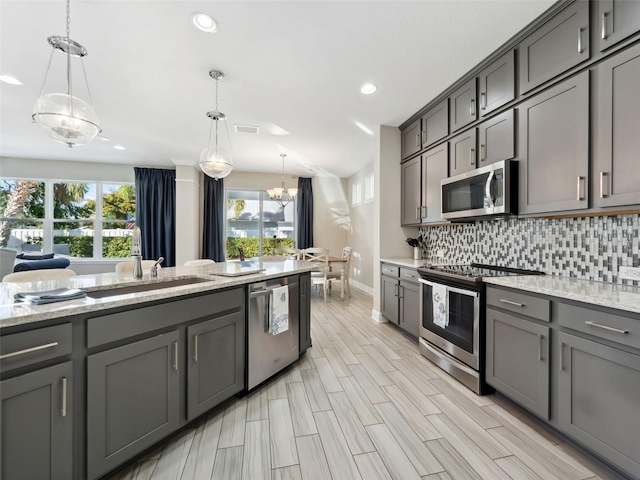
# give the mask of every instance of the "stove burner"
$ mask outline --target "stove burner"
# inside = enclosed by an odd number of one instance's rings
[[[474,263],[466,265],[432,265],[426,264],[417,270],[423,275],[444,275],[452,277],[457,277],[469,281],[479,282],[484,277],[493,277],[523,275],[541,275],[545,272],[505,267]]]

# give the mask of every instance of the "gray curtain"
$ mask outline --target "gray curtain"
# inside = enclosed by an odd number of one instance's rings
[[[225,207],[224,184],[223,179],[216,180],[204,174],[204,208],[203,231],[203,245],[202,258],[211,259],[217,262],[225,262],[225,240],[224,236],[225,220]]]
[[[136,225],[141,228],[142,240],[142,255],[144,259],[158,259],[161,255],[165,259],[162,266],[170,267],[175,266],[176,257],[175,251],[176,193],[176,170],[163,169],[141,168],[135,167],[136,213]]]
[[[313,247],[313,201],[312,178],[299,177],[298,182],[297,207],[297,219],[298,223],[297,240],[297,248],[303,249]]]

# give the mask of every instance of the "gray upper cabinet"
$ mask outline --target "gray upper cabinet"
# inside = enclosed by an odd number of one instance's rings
[[[448,168],[448,143],[446,142],[433,148],[422,155],[422,216],[421,223],[436,223],[445,221],[442,217],[442,205],[441,180],[447,178]]]
[[[452,133],[464,127],[477,119],[476,84],[476,79],[473,78],[450,95],[449,99],[450,111],[450,132]]]
[[[518,106],[519,128],[519,213],[544,213],[557,211],[585,209],[588,205],[589,139],[589,72],[585,71],[541,93]]]
[[[420,223],[421,213],[421,202],[422,198],[421,185],[421,157],[416,157],[400,165],[401,167],[401,225],[415,225]]]
[[[597,24],[595,20],[593,25],[598,25],[599,30],[597,30],[599,50],[602,51],[632,35],[640,31],[640,2],[636,1],[622,0],[600,0],[598,3],[598,11]]]
[[[192,420],[240,391],[244,388],[244,377],[245,357],[244,312],[240,311],[187,327],[188,355],[188,369],[187,414],[188,420]]]
[[[418,119],[404,130],[401,133],[401,158],[403,160],[415,154],[420,151],[422,143],[421,142],[421,121]]]
[[[472,128],[449,140],[449,148],[450,152],[449,165],[449,176],[454,176],[472,170],[476,168],[476,129]]]
[[[437,105],[429,110],[421,119],[422,125],[422,148],[425,148],[447,136],[449,132],[449,107],[448,99],[445,99]]]
[[[572,3],[549,20],[519,44],[519,93],[523,94],[584,61],[590,59],[589,36],[589,10],[590,2],[584,1],[577,1]]]
[[[515,98],[515,64],[514,59],[515,55],[514,50],[510,50],[495,61],[481,72],[478,77],[479,85],[479,101],[480,115],[484,116],[511,101]]]
[[[515,156],[515,146],[514,111],[511,109],[480,124],[478,128],[479,144],[479,150],[478,167],[480,167],[494,163],[498,161],[510,159]]]
[[[559,332],[557,337],[558,361],[557,393],[558,397],[558,422],[561,429],[580,443],[612,462],[625,471],[633,478],[640,478],[640,444],[637,439],[640,428],[640,415],[638,415],[638,405],[640,401],[640,356],[570,334]]]
[[[598,116],[596,122],[598,145],[594,171],[595,205],[605,207],[640,204],[640,168],[638,168],[638,152],[640,152],[640,138],[637,118],[640,111],[640,46],[637,45],[608,59],[598,66]]]
[[[52,480],[72,478],[73,440],[73,422],[74,412],[71,404],[72,396],[72,362],[68,362],[42,369],[0,382],[0,430],[2,434],[0,445],[0,477],[6,480],[17,479],[35,479]]]

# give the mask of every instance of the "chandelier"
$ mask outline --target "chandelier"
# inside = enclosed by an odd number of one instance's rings
[[[277,187],[272,189],[268,189],[267,192],[271,200],[274,200],[284,208],[294,199],[298,191],[298,188],[291,188],[287,189],[285,185],[284,176],[284,160],[287,154],[279,154],[282,158],[282,170],[281,187]]]
[[[56,36],[47,37],[48,43],[52,46],[52,50],[47,69],[38,100],[36,101],[32,118],[34,122],[56,141],[64,143],[70,147],[90,143],[102,130],[99,124],[99,120],[91,105],[92,101],[83,61],[83,57],[87,56],[87,51],[81,44],[70,39],[70,0],[66,1],[66,37]],[[48,74],[52,63],[53,55],[56,50],[63,52],[66,56],[66,74],[67,92],[43,94]],[[89,103],[73,95],[73,85],[71,71],[71,57],[80,58],[86,86],[89,98]]]
[[[211,119],[211,124],[208,145],[206,149],[201,152],[198,165],[205,174],[217,180],[226,177],[233,170],[234,166],[230,152],[220,146],[218,140],[218,134],[219,122],[226,120],[226,115],[218,110],[218,81],[224,78],[224,73],[216,70],[211,70],[208,75],[216,81],[216,97],[215,110],[207,112],[206,116]],[[215,124],[215,145],[211,144],[214,122]],[[230,139],[227,125],[225,121],[224,125],[230,145]]]

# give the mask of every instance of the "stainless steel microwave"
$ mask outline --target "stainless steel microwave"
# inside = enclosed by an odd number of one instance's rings
[[[503,160],[441,181],[442,217],[446,219],[473,219],[479,217],[486,217],[517,214],[517,160]]]

